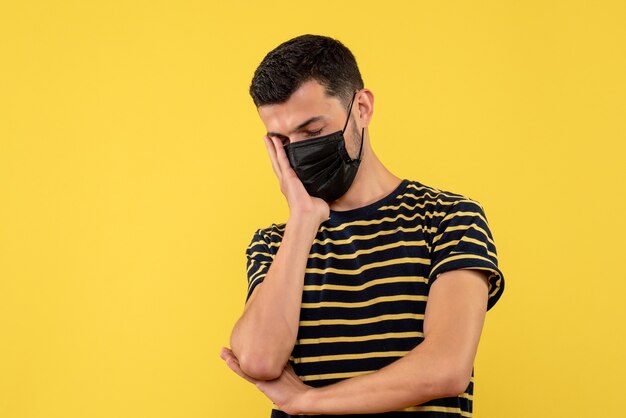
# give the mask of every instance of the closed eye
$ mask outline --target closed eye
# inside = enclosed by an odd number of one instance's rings
[[[317,131],[307,131],[306,134],[307,136],[312,137],[319,135],[322,132],[323,128],[322,128]]]

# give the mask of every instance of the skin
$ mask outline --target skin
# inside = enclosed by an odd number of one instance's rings
[[[252,383],[280,408],[290,414],[332,414],[377,413],[395,410],[443,397],[454,396],[464,391],[468,385],[486,313],[488,289],[486,272],[472,269],[455,270],[440,274],[431,286],[424,319],[424,341],[400,359],[375,372],[357,376],[320,388],[313,388],[300,380],[287,360],[295,343],[297,333],[304,272],[309,249],[320,223],[328,219],[329,210],[348,210],[364,206],[386,196],[398,186],[401,180],[384,167],[372,149],[367,128],[373,113],[373,93],[367,89],[361,89],[356,95],[345,136],[348,153],[354,158],[358,152],[358,134],[365,128],[361,166],[349,191],[333,203],[309,196],[290,165],[282,145],[288,141],[296,142],[334,132],[343,128],[347,116],[346,109],[337,98],[327,96],[322,85],[312,80],[302,84],[285,103],[260,106],[258,112],[270,135],[263,138],[281,190],[287,201],[290,212],[281,246],[263,281],[255,288],[231,334],[231,349],[223,347],[219,355],[231,370],[244,379]],[[317,116],[321,118],[303,127],[299,127],[306,121]],[[285,303],[272,303],[279,299]]]

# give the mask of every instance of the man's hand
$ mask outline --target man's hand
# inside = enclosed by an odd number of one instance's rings
[[[266,135],[264,139],[271,161],[273,170],[278,178],[280,185],[280,190],[286,198],[291,213],[290,217],[305,219],[313,219],[317,222],[317,226],[329,218],[329,204],[322,199],[310,196],[295,172],[291,167],[281,141],[276,138],[271,138]]]
[[[289,361],[281,374],[277,379],[267,381],[255,379],[247,375],[241,370],[238,360],[234,354],[230,349],[223,347],[220,353],[220,357],[225,361],[229,368],[241,377],[252,383],[283,411],[288,414],[293,415],[301,414],[302,410],[301,406],[304,397],[308,391],[314,388],[304,384],[295,373]]]

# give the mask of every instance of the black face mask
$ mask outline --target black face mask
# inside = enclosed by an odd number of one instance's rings
[[[349,121],[351,108],[356,95],[355,91],[348,110],[348,117],[342,130],[323,136],[287,144],[284,148],[288,157],[290,164],[303,184],[308,193],[312,196],[318,197],[328,202],[332,202],[346,193],[354,179],[361,161],[361,155],[364,139],[364,127],[362,131],[359,155],[352,161],[345,147],[345,139],[343,135]]]

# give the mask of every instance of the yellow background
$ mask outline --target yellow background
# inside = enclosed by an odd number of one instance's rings
[[[485,207],[506,279],[506,289],[500,302],[488,314],[476,361],[475,417],[622,417],[626,311],[623,260],[625,229],[626,4],[622,1],[441,2],[235,1],[1,1],[0,17],[0,416],[8,418],[149,417],[269,417],[271,403],[253,386],[234,375],[217,356],[243,308],[246,286],[244,251],[255,229],[285,220],[288,213],[262,143],[263,127],[247,91],[254,70],[267,52],[289,38],[306,33],[330,35],[344,42],[355,54],[367,86],[375,93],[375,113],[370,129],[374,149],[394,174],[478,199]]]

